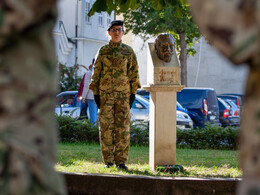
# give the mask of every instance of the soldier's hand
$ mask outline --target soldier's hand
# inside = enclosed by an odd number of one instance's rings
[[[135,94],[131,94],[130,96],[130,100],[129,103],[131,109],[133,103],[135,99]]]
[[[94,95],[94,99],[96,104],[99,109],[100,109],[100,95]]]

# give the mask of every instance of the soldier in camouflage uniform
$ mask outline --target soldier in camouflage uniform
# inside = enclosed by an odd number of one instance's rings
[[[57,84],[55,63],[55,55],[54,46],[52,38],[52,30],[56,17],[56,0],[30,0],[8,1],[4,0],[0,2],[0,194],[66,194],[64,182],[60,175],[54,170],[56,151],[56,146],[57,136],[54,112],[56,89]]]
[[[234,0],[230,1],[224,0],[190,0],[191,7],[195,18],[202,32],[207,39],[229,59],[236,64],[247,63],[250,69],[248,80],[246,85],[244,109],[241,121],[240,146],[240,162],[243,172],[243,181],[239,188],[239,194],[260,194],[260,24],[260,0]]]
[[[94,73],[92,77],[92,82],[90,86],[94,93],[95,101],[100,109],[99,113],[100,131],[100,140],[103,158],[106,167],[110,167],[115,163],[117,167],[126,170],[125,162],[127,161],[128,155],[130,136],[130,108],[134,100],[137,89],[141,87],[139,81],[138,66],[135,54],[131,47],[122,43],[121,38],[124,34],[123,21],[118,20],[112,21],[108,29],[108,32],[111,38],[110,43],[100,48],[99,53],[94,66]]]

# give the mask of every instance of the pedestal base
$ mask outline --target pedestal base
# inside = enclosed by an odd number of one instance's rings
[[[150,108],[149,141],[149,163],[152,170],[155,170],[157,166],[164,165],[171,165],[176,164],[176,93],[184,88],[184,86],[176,85],[151,85],[143,87],[146,91],[150,91]]]

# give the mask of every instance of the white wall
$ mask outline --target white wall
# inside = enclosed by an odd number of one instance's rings
[[[198,44],[195,44],[195,50],[198,52],[193,56],[188,57],[187,66],[188,87],[210,87],[215,89],[217,93],[223,93],[227,92],[234,93],[244,93],[244,89],[247,76],[248,72],[248,68],[244,65],[240,66],[235,66],[217,51],[207,43],[207,42],[203,37]],[[140,78],[141,85],[147,85],[147,42],[154,42],[154,38],[150,39],[144,44],[141,38],[137,36],[132,37],[133,42],[132,46],[137,56],[139,66]]]
[[[234,93],[244,93],[244,89],[247,76],[248,72],[248,68],[244,65],[236,66],[234,65],[214,48],[208,44],[208,42],[203,38],[201,38],[198,44],[194,45],[197,52],[194,56],[190,56],[187,63],[188,69],[188,87],[211,87],[215,89],[217,93],[223,93],[227,92]]]
[[[147,55],[148,49],[147,51],[148,45],[148,43],[154,42],[155,39],[153,38],[148,39],[144,44],[143,40],[138,36],[133,36],[133,44],[132,46],[136,54],[139,67],[139,72],[141,85],[147,85]]]
[[[58,0],[57,6],[58,12],[58,16],[57,20],[62,20],[65,26],[68,37],[74,37],[75,35],[75,20],[76,4],[76,0]]]

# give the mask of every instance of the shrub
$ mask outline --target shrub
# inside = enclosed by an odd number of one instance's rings
[[[69,116],[64,116],[56,115],[56,118],[58,123],[59,129],[59,133],[60,141],[63,142],[98,142],[99,140],[99,131],[97,127],[96,126],[92,127],[92,125],[89,121],[88,119],[79,120],[72,118]],[[135,125],[132,121],[130,124],[130,138],[131,136],[130,143],[133,145],[144,145],[148,146],[149,142],[149,128],[147,124],[142,122]]]
[[[232,149],[234,150],[238,148],[238,140],[239,128],[235,127],[229,126],[225,128],[212,125],[206,125],[205,127],[200,129],[184,130],[177,129],[177,147],[180,148],[206,149]],[[93,128],[88,119],[78,120],[72,118],[68,116],[60,116],[56,115],[59,126],[60,137],[60,141],[65,142],[99,142],[99,130],[95,125]],[[131,145],[138,145],[149,146],[149,125],[146,123],[141,123],[135,124],[131,121],[130,128],[130,141]]]
[[[134,122],[131,122],[130,125],[130,141],[131,145],[139,145],[148,146],[149,144],[149,125],[147,123],[143,123],[141,122],[137,124],[134,124]]]
[[[60,91],[77,90],[78,90],[82,77],[77,74],[77,71],[78,73],[80,67],[81,67],[87,70],[87,69],[85,66],[76,64],[78,65],[69,66],[71,67],[65,65],[61,63],[58,64],[59,76],[59,87]]]
[[[99,132],[97,127],[92,125],[89,121],[88,119],[79,120],[72,118],[69,116],[60,116],[56,115],[56,117],[59,127],[59,131],[60,141],[65,142],[98,142],[99,138]]]
[[[177,146],[181,148],[206,149],[237,149],[238,147],[238,138],[239,128],[235,127],[229,126],[225,128],[214,125],[209,125],[208,123],[205,127],[200,129],[198,128],[190,130],[183,130],[177,129]]]

